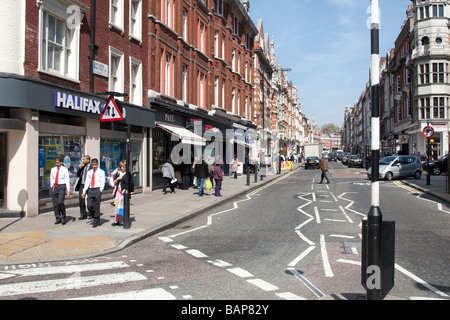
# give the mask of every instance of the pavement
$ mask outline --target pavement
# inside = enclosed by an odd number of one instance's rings
[[[49,210],[32,218],[15,217],[1,212],[0,217],[0,264],[18,264],[86,258],[115,252],[141,240],[165,230],[176,226],[219,205],[229,202],[233,199],[258,189],[286,175],[290,171],[283,171],[281,175],[268,174],[261,182],[260,175],[255,183],[253,173],[250,178],[250,186],[246,185],[246,176],[239,176],[237,180],[232,177],[224,177],[220,199],[214,196],[214,190],[207,191],[207,195],[200,197],[195,193],[199,190],[192,188],[185,190],[177,189],[175,194],[168,193],[164,196],[161,190],[156,190],[149,193],[139,193],[132,196],[130,210],[131,228],[125,229],[121,226],[113,227],[114,217],[114,208],[111,204],[113,198],[105,194],[105,199],[101,205],[101,225],[96,228],[92,228],[92,220],[77,220],[80,215],[76,199],[66,199],[66,213],[68,223],[64,226],[60,224],[56,225],[53,211]],[[447,176],[431,176],[430,185],[426,185],[426,173],[420,180],[410,179],[398,180],[420,192],[430,194],[445,202],[450,203],[450,195],[447,191]],[[295,164],[294,171],[301,169],[303,165]]]
[[[225,175],[221,191],[222,197],[215,197],[214,189],[207,191],[203,197],[197,196],[198,189],[191,188],[187,190],[176,189],[176,194],[170,194],[170,188],[165,196],[160,189],[147,193],[137,193],[131,196],[130,214],[131,227],[127,229],[122,226],[112,226],[114,219],[114,208],[111,204],[112,200],[111,191],[105,191],[102,198],[100,227],[92,228],[92,220],[78,220],[80,214],[77,198],[66,199],[66,217],[67,223],[55,225],[55,217],[50,203],[37,217],[27,218],[4,210],[0,212],[0,264],[18,264],[86,258],[115,252],[141,240],[182,223],[215,207],[260,188],[289,173],[283,170],[281,176],[269,173],[262,180],[258,174],[256,183],[254,174],[250,174],[250,183],[248,187],[246,174],[236,178]],[[297,170],[301,167],[297,163],[293,170]]]

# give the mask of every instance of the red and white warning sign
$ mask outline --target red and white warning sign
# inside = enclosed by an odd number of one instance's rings
[[[115,101],[113,97],[111,96],[110,96],[107,101],[104,108],[100,118],[101,122],[105,122],[120,121],[124,119],[124,118]]]

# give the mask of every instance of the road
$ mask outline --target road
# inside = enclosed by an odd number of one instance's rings
[[[361,262],[361,222],[370,208],[370,182],[361,168],[347,168],[339,162],[331,162],[330,169],[331,184],[319,184],[320,170],[296,170],[233,202],[219,207],[162,233],[144,240],[114,254],[86,259],[33,264],[0,266],[0,300],[32,299],[154,299],[187,301],[208,300],[258,301],[279,300],[352,300],[365,299],[365,292],[360,283]],[[450,255],[449,236],[450,207],[406,187],[399,181],[381,182],[381,210],[384,220],[394,220],[396,224],[396,255],[395,286],[385,299],[450,299],[450,275],[448,264]]]

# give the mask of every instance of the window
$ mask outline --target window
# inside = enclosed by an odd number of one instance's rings
[[[235,72],[236,72],[236,50],[234,49],[232,49],[232,71]]]
[[[174,94],[174,57],[169,53],[164,50],[162,50],[161,59],[161,93],[171,96],[175,95]]]
[[[232,110],[231,110],[234,115],[236,113],[236,109],[235,94],[235,88],[232,88],[232,94],[231,98]]]
[[[129,102],[136,105],[142,105],[142,94],[143,90],[142,81],[142,63],[134,58],[130,58],[130,97]]]
[[[206,41],[205,38],[206,38],[205,35],[206,34],[205,25],[201,22],[199,22],[199,27],[198,44],[198,49],[203,52],[205,52],[205,46],[206,48],[205,41]]]
[[[221,50],[222,48],[222,53],[221,58],[224,59],[225,59],[225,36],[222,36],[222,46]]]
[[[222,105],[221,105],[224,109],[225,105],[225,80],[222,80]]]
[[[401,81],[400,76],[397,76],[396,79],[396,93],[400,93],[401,91]]]
[[[199,72],[198,77],[198,103],[200,107],[205,108],[205,104],[206,84],[206,77],[203,73]]]
[[[444,64],[442,63],[434,63],[432,64],[433,74],[433,83],[444,83]]]
[[[132,37],[138,40],[142,40],[142,1],[140,0],[130,0],[130,37]]]
[[[172,29],[174,29],[174,9],[175,5],[174,4],[175,0],[161,0],[161,20],[164,24]]]
[[[183,9],[182,24],[183,28],[182,32],[183,38],[186,42],[187,40],[187,14],[188,14],[186,9]]]
[[[124,92],[124,54],[116,49],[111,47],[110,48],[110,61],[109,66],[110,64],[109,86],[109,90],[122,93]],[[123,97],[118,98],[123,100]]]
[[[214,89],[214,105],[217,106],[219,105],[219,77],[216,76],[215,78]]]
[[[224,9],[223,4],[223,0],[215,0],[216,14],[223,15]]]
[[[110,27],[114,27],[122,31],[124,30],[124,0],[110,0],[110,22],[109,20]]]
[[[422,45],[425,46],[430,44],[430,42],[429,37],[426,36],[422,38]]]
[[[182,83],[182,99],[185,103],[187,100],[187,68],[189,68],[185,65],[183,65]]]
[[[59,0],[48,0],[41,3],[39,9],[40,28],[39,39],[39,71],[47,72],[54,75],[72,79],[78,82],[79,78],[79,62],[80,40],[80,25],[68,24],[71,13],[66,13],[67,7],[63,7]]]
[[[430,79],[429,75],[430,71],[429,64],[422,64],[420,65],[419,66],[419,84],[428,84],[430,83]]]
[[[214,53],[215,57],[218,57],[219,51],[219,33],[216,29],[214,39]]]

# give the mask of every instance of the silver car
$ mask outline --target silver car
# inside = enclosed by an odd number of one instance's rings
[[[416,179],[420,179],[422,174],[422,170],[420,160],[413,156],[394,155],[380,159],[379,166],[379,178],[384,179],[389,181],[394,178],[413,177]],[[367,174],[368,178],[371,179],[371,168],[369,168]]]

